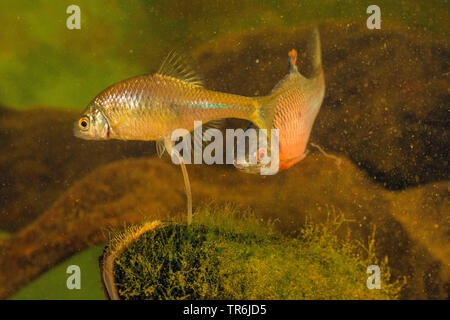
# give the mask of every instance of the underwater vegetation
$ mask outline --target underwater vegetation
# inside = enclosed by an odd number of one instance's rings
[[[367,278],[366,267],[377,261],[373,255],[372,248],[367,252],[348,241],[339,240],[335,232],[344,221],[342,217],[330,216],[330,220],[323,224],[307,223],[297,237],[286,237],[274,228],[272,222],[264,222],[247,212],[226,206],[222,208],[211,206],[197,210],[192,226],[152,222],[127,231],[112,242],[111,247],[106,250],[103,261],[114,254],[114,280],[117,287],[118,297],[122,299],[395,299],[401,287],[400,283],[390,284],[389,279],[389,270],[383,265],[384,282],[383,290],[367,290],[365,282]],[[126,248],[121,248],[124,242]]]
[[[404,26],[400,22],[385,21],[381,30],[372,33],[354,19],[320,22],[324,71],[327,85],[324,102],[311,134],[311,140],[342,160],[340,164],[312,150],[309,156],[293,167],[272,177],[251,176],[240,173],[230,166],[188,166],[195,207],[212,202],[219,206],[233,203],[243,213],[250,207],[256,218],[274,222],[273,237],[263,238],[265,251],[259,250],[255,244],[265,226],[251,232],[237,228],[232,232],[210,232],[226,229],[220,220],[201,228],[201,215],[194,216],[194,227],[191,231],[181,225],[167,230],[167,236],[183,237],[185,246],[180,253],[192,253],[192,259],[212,268],[226,264],[211,282],[216,285],[205,290],[202,270],[192,275],[197,281],[170,297],[184,298],[187,291],[193,297],[243,297],[237,286],[246,286],[247,297],[257,297],[261,291],[246,273],[236,278],[227,278],[225,272],[235,272],[238,265],[253,271],[243,257],[249,252],[258,265],[276,269],[282,259],[295,258],[299,264],[280,271],[279,276],[300,280],[290,293],[285,285],[277,289],[269,286],[278,274],[269,275],[262,269],[257,279],[270,289],[271,297],[337,298],[448,298],[450,273],[448,178],[448,85],[450,52],[446,36]],[[87,74],[77,72],[63,79],[94,78],[95,69],[115,70],[93,84],[78,81],[71,95],[61,89],[63,82],[51,81],[39,84],[47,89],[55,83],[52,96],[13,89],[10,68],[3,82],[1,94],[12,93],[11,105],[29,105],[31,100],[46,104],[27,110],[0,109],[0,140],[3,149],[0,155],[0,230],[8,231],[0,239],[0,298],[8,298],[49,269],[79,251],[107,241],[127,226],[157,220],[183,221],[185,202],[182,180],[179,170],[168,158],[156,159],[154,143],[136,142],[84,142],[73,137],[73,122],[80,112],[44,107],[68,101],[80,107],[101,88],[128,75],[143,73],[133,62],[145,60],[146,71],[156,71],[161,58],[177,41],[172,38],[171,47],[158,46],[158,42],[130,63],[126,57],[134,57],[124,45],[121,59],[104,60],[105,52],[97,53],[104,64],[91,65]],[[299,70],[309,71],[305,54],[307,29],[295,27],[288,23],[282,28],[265,28],[221,35],[191,50],[195,69],[202,76],[208,89],[250,96],[265,95],[287,71],[286,52],[295,47],[299,52]],[[124,297],[162,297],[136,291],[134,276],[142,272],[138,266],[131,271],[128,264],[133,257],[149,262],[166,252],[150,241],[158,233],[147,233],[119,258],[122,268],[116,276]],[[366,258],[347,250],[343,243],[359,244],[367,249],[372,240],[375,244],[371,257],[382,262],[387,255],[390,277],[386,291],[377,293],[364,291]],[[346,222],[331,235],[338,247],[320,246],[320,239],[301,236],[312,227],[306,221],[319,225],[326,222],[330,212],[342,213]],[[298,277],[296,270],[308,267],[324,286],[311,291],[311,279]],[[318,258],[322,254],[336,263],[324,267]],[[280,252],[280,256],[265,260],[261,258],[264,252]],[[236,264],[227,264],[230,250],[236,250]],[[30,79],[40,79],[38,69],[27,70]],[[76,50],[69,58],[76,70],[79,66]],[[147,275],[149,280],[158,290],[158,275]],[[169,25],[178,20],[175,12],[163,31],[168,35]],[[153,246],[155,256],[143,254],[141,249]],[[184,280],[172,272],[174,283],[179,288]],[[99,32],[94,38],[102,43],[110,42]],[[246,239],[246,246],[233,240],[234,235]],[[328,272],[337,271],[341,276],[333,280]],[[280,238],[292,251],[280,249]],[[333,291],[326,284],[339,286],[339,292]],[[191,245],[198,235],[203,242]],[[214,37],[202,33],[203,41]],[[239,126],[240,122],[229,120],[229,124]],[[205,256],[199,248],[211,253]],[[95,57],[91,47],[89,57]]]
[[[350,229],[352,238],[362,242],[365,247],[375,225],[376,256],[381,259],[387,255],[393,280],[408,279],[401,293],[407,296],[423,296],[430,293],[426,288],[433,288],[432,294],[444,294],[445,266],[448,262],[448,247],[446,240],[448,231],[446,194],[447,186],[446,182],[427,185],[416,189],[397,192],[387,191],[371,182],[364,173],[344,157],[339,170],[334,160],[314,154],[304,160],[304,165],[265,179],[263,184],[258,176],[241,174],[223,167],[195,166],[190,167],[194,203],[214,202],[218,204],[235,203],[245,208],[250,207],[258,218],[269,219],[278,218],[277,228],[287,234],[298,234],[308,216],[312,222],[324,222],[331,210],[339,210],[350,222],[344,224],[337,234],[346,235]],[[2,296],[7,296],[51,266],[81,249],[109,239],[109,233],[122,229],[125,224],[137,224],[143,221],[161,220],[184,221],[185,198],[182,182],[178,168],[164,159],[132,159],[120,161],[101,167],[77,182],[37,220],[1,244],[0,267],[3,271],[0,278]],[[154,185],[160,175],[180,183]],[[430,207],[435,208],[427,223],[423,223],[423,212],[428,212]],[[239,180],[241,193],[227,192],[236,186]],[[400,215],[410,218],[401,223],[395,218]],[[417,225],[421,225],[422,233],[416,233]],[[300,186],[297,181],[311,181]],[[217,176],[213,183],[210,179],[211,175]],[[257,187],[258,193],[250,192]],[[322,202],[325,194],[328,201]],[[15,272],[20,267],[21,273]]]

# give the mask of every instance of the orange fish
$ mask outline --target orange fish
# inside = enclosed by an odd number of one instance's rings
[[[292,49],[289,53],[289,60],[290,66],[289,73],[275,86],[270,95],[275,97],[276,101],[274,111],[273,128],[278,129],[279,149],[278,155],[279,163],[278,170],[286,169],[302,160],[305,156],[306,147],[308,142],[312,127],[318,113],[324,97],[325,87],[324,75],[321,60],[321,53],[319,33],[318,29],[314,28],[312,32],[311,51],[311,55],[313,67],[313,71],[311,76],[307,78],[300,74],[296,66],[297,58],[297,51]],[[270,166],[270,162],[261,160],[269,158],[273,161],[275,154],[270,154],[270,147],[250,146],[245,157],[249,158],[249,154],[253,153],[252,156],[257,159],[257,163],[250,163],[245,161],[245,159],[235,159],[234,165],[240,170],[250,173],[260,173],[262,168],[266,168]]]

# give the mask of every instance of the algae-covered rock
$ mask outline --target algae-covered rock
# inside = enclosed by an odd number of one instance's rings
[[[339,168],[334,159],[313,153],[297,165],[274,176],[249,175],[221,166],[188,165],[191,180],[194,207],[213,201],[218,204],[232,203],[243,208],[251,208],[258,218],[277,220],[276,227],[285,234],[297,235],[307,219],[315,223],[325,222],[331,212],[342,213],[348,221],[336,233],[344,237],[350,231],[352,237],[366,247],[376,226],[374,254],[379,258],[388,256],[393,280],[407,279],[406,287],[401,291],[401,297],[429,298],[446,297],[445,288],[448,279],[443,272],[442,256],[437,255],[435,250],[449,245],[447,240],[432,245],[436,248],[427,247],[429,243],[413,236],[410,227],[394,217],[398,210],[393,211],[394,201],[403,198],[395,192],[387,191],[370,181],[365,173],[343,157]],[[41,216],[24,229],[0,243],[0,297],[6,297],[51,266],[77,251],[99,242],[108,240],[108,231],[120,230],[126,224],[133,224],[151,220],[179,221],[184,218],[185,206],[184,188],[180,169],[166,157],[162,159],[133,159],[119,161],[99,168],[76,183],[67,191]],[[411,211],[411,215],[423,213]]]
[[[214,208],[209,207],[196,212],[193,225],[188,226],[181,224],[160,225],[142,233],[139,227],[126,232],[124,249],[118,254],[114,255],[113,279],[105,281],[117,287],[117,298],[124,299],[336,299],[395,299],[401,287],[399,283],[391,284],[387,265],[382,265],[383,285],[382,290],[367,290],[367,266],[377,263],[371,253],[358,256],[356,248],[349,242],[339,240],[333,231],[340,226],[335,220],[328,221],[327,225],[317,225],[307,224],[299,237],[285,237],[280,232],[273,229],[273,224],[264,222],[245,212],[237,212],[230,207]],[[108,259],[112,252],[107,252],[103,259]],[[142,228],[148,229],[145,223]]]
[[[417,263],[423,266],[415,268],[412,272],[417,277],[432,278],[441,273],[440,278],[450,280],[450,243],[449,238],[450,230],[449,203],[448,199],[449,187],[448,182],[435,183],[429,184],[422,187],[413,188],[396,193],[391,193],[387,195],[392,200],[392,214],[395,219],[400,222],[410,238],[414,241],[423,245],[434,258],[434,262],[430,264],[425,262],[418,256]],[[423,291],[432,292],[437,296],[444,294],[448,288],[442,287],[433,282],[425,281],[421,284],[428,287],[423,287]]]

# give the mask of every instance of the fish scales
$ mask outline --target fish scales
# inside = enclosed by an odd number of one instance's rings
[[[256,99],[236,95],[211,91],[171,77],[155,74],[131,78],[120,82],[106,89],[94,99],[93,104],[100,107],[109,121],[114,136],[125,139],[154,140],[159,140],[166,134],[176,129],[181,128],[192,130],[194,125],[194,121],[201,121],[205,123],[212,120],[223,118],[251,118],[257,105]]]
[[[247,159],[265,159],[274,157],[278,157],[278,170],[286,169],[303,159],[306,155],[306,149],[312,128],[324,97],[325,87],[324,75],[321,62],[321,55],[319,33],[318,28],[313,28],[312,33],[312,40],[310,44],[310,57],[312,61],[313,72],[311,76],[307,78],[300,74],[296,65],[298,54],[294,49],[289,52],[289,72],[272,90],[271,95],[275,96],[273,128],[278,130],[278,149],[272,154],[271,145],[249,148],[245,158],[235,160],[235,167],[243,171],[250,173],[259,173],[261,169],[271,167],[271,162],[265,161],[265,163],[259,162],[255,164],[247,161]]]
[[[325,84],[321,61],[320,42],[318,29],[314,28],[312,34],[312,48],[311,53],[313,73],[309,79],[299,73],[296,65],[297,53],[294,49],[289,52],[290,71],[274,88],[268,96],[258,97],[247,97],[208,90],[204,88],[192,72],[180,64],[181,60],[170,54],[156,74],[138,76],[121,81],[104,90],[90,103],[82,116],[74,126],[74,134],[80,138],[94,140],[118,139],[125,140],[153,140],[164,143],[157,143],[159,155],[165,148],[170,154],[173,149],[172,133],[177,129],[193,130],[197,121],[204,124],[213,120],[228,118],[236,118],[248,120],[257,128],[267,130],[268,139],[272,137],[270,129],[278,129],[279,149],[278,154],[270,152],[271,146],[249,146],[247,155],[253,155],[247,158],[258,159],[258,163],[250,163],[245,159],[235,158],[234,166],[240,170],[251,173],[259,173],[262,168],[266,169],[272,162],[260,161],[270,154],[269,159],[273,156],[279,156],[279,169],[286,169],[304,158],[311,130],[324,96]]]

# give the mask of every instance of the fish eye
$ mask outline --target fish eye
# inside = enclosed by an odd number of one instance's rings
[[[265,148],[261,148],[258,150],[257,157],[258,162],[262,161],[266,156],[266,154],[267,150]]]
[[[79,126],[81,130],[87,130],[88,128],[89,123],[89,119],[87,117],[84,117],[80,118],[79,122]]]

